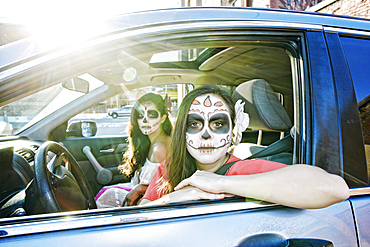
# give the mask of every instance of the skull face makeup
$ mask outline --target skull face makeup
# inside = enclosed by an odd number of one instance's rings
[[[231,144],[232,132],[232,126],[230,114],[226,104],[220,97],[212,94],[205,95],[201,95],[194,100],[189,110],[187,121],[187,129],[186,133],[187,147],[188,152],[199,162],[205,164],[210,164],[215,162],[226,155],[226,153]]]
[[[139,109],[138,111],[139,113],[137,119],[138,124],[140,129],[144,135],[149,135],[159,130],[161,122],[162,123],[163,122],[160,116],[160,114],[155,105],[151,102],[146,102],[144,103],[139,105]]]

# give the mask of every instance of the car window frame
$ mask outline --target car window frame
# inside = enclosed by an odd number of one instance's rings
[[[204,36],[211,37],[213,34],[219,42],[224,37],[223,43],[232,40],[239,45],[245,35],[250,36],[254,34],[263,35],[267,37],[272,37],[284,40],[288,37],[294,37],[300,46],[295,48],[299,50],[298,54],[293,54],[292,62],[294,69],[298,69],[293,74],[293,93],[295,108],[294,118],[294,123],[302,123],[297,126],[297,133],[302,133],[301,135],[297,134],[295,148],[300,147],[294,152],[298,152],[296,159],[298,163],[309,161],[306,151],[310,145],[309,140],[305,139],[309,136],[309,122],[306,118],[310,115],[302,114],[301,112],[305,113],[310,112],[309,103],[309,97],[306,96],[304,89],[308,87],[307,78],[307,64],[304,51],[305,43],[304,35],[304,30],[287,30],[283,31],[279,29],[275,30],[267,29],[263,31],[255,31],[251,29],[249,24],[245,23],[245,26],[236,30],[231,30],[227,27],[221,27],[210,31],[205,27],[200,27],[196,28],[197,32],[191,37],[185,33],[180,32],[169,34],[167,32],[149,36],[147,43],[160,40],[173,40],[175,39],[180,41],[186,38],[188,42],[202,41]],[[104,43],[101,47],[100,54],[106,53],[106,48],[111,52],[113,48],[107,48],[115,46],[111,44],[122,44],[125,39],[132,38],[127,33],[124,39],[117,42],[116,38]],[[57,62],[60,60],[51,61],[52,64],[58,65],[58,68],[63,68],[60,74],[64,75],[68,71],[62,64],[69,64],[67,57],[60,58],[64,63]],[[82,212],[65,213],[61,213],[61,216],[71,215],[80,216],[87,215],[94,216],[100,212]],[[89,49],[76,53],[69,55],[72,59],[77,58],[76,63],[82,60],[77,57],[87,58],[83,55],[89,53]],[[110,209],[106,212],[112,212],[125,213],[132,209]],[[225,211],[234,210],[231,202],[224,204],[224,201],[220,203],[227,208],[231,207]],[[108,90],[113,97],[112,91],[119,87],[115,85],[105,85],[110,88]],[[87,62],[78,68],[80,74],[80,70],[89,70]],[[264,204],[252,204],[257,208],[266,206]],[[209,202],[202,202],[196,205],[203,205],[207,206]],[[41,71],[47,69],[43,63],[40,69]],[[142,211],[157,207],[144,207]],[[140,40],[141,36],[138,35],[133,38]],[[178,207],[175,205],[169,205],[164,208],[173,207]],[[77,69],[72,71],[72,73],[76,73]],[[51,78],[56,78],[58,74]],[[31,219],[38,217],[32,216]],[[251,207],[246,204],[245,207]],[[283,34],[283,38],[279,37]],[[222,35],[219,34],[222,30]],[[134,211],[139,209],[135,208]],[[47,216],[42,216],[47,218]]]

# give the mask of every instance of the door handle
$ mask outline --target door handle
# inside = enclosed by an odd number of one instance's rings
[[[275,233],[260,233],[262,234],[257,234],[246,237],[240,240],[237,246],[240,247],[297,247],[334,247],[333,243],[327,240],[318,239],[298,238],[287,239],[287,238],[279,234]]]
[[[96,177],[98,182],[103,185],[109,184],[112,180],[113,176],[112,171],[108,169],[102,167],[91,152],[91,148],[88,146],[84,146],[82,151],[87,157],[95,170],[97,174],[97,176]]]
[[[100,153],[113,153],[115,150],[113,146],[112,148],[104,150],[100,150]]]

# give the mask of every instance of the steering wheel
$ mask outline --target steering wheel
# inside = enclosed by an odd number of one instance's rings
[[[92,191],[82,170],[73,156],[61,145],[55,142],[49,141],[41,145],[35,157],[35,181],[41,203],[48,213],[79,210],[89,209],[93,209],[97,208]]]

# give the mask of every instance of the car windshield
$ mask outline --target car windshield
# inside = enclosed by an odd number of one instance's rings
[[[83,74],[73,81],[72,79],[66,82],[62,82],[53,86],[44,89],[38,92],[16,101],[0,107],[0,122],[4,122],[4,127],[6,123],[7,128],[0,129],[0,135],[4,136],[16,134],[31,126],[66,105],[87,93],[77,87],[78,83],[75,81],[79,80],[87,82],[89,86],[88,90],[91,91],[105,84],[88,74]]]

